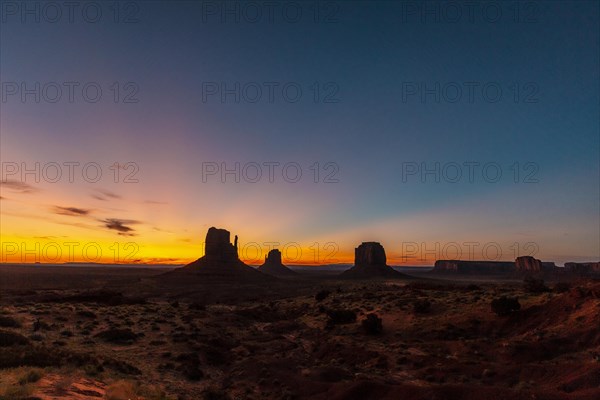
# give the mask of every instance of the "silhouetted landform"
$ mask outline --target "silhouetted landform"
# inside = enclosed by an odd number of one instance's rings
[[[173,276],[190,275],[201,276],[207,280],[229,282],[251,281],[256,282],[267,280],[272,278],[243,263],[238,257],[237,246],[237,235],[234,244],[230,244],[230,232],[224,229],[219,229],[212,226],[207,232],[205,244],[205,255],[197,260],[173,271],[168,272],[163,275],[168,277]]]
[[[281,253],[278,249],[272,249],[265,258],[265,262],[257,269],[261,272],[269,275],[278,276],[297,276],[297,273],[288,268],[282,264],[282,260]]]
[[[584,276],[600,274],[600,263],[594,262],[582,263],[566,262],[564,267],[557,267],[554,262],[545,262],[530,256],[522,256],[516,258],[515,262],[501,261],[473,261],[451,260],[436,260],[433,272],[468,274],[501,274],[524,275],[539,274],[565,276]]]
[[[493,274],[510,273],[515,271],[515,263],[506,261],[474,261],[452,260],[437,260],[432,271],[433,272],[456,273],[468,274],[479,273],[488,273]]]
[[[565,268],[566,272],[576,275],[593,275],[600,274],[600,262],[587,262],[583,263],[569,262],[565,264]]]
[[[522,256],[516,258],[515,263],[515,268],[516,272],[523,273],[548,273],[557,272],[557,268],[554,262],[543,262],[531,256]]]
[[[342,278],[363,279],[374,278],[409,278],[408,276],[396,271],[388,265],[384,248],[379,242],[363,242],[359,247],[355,248],[355,265],[351,268],[339,275]]]

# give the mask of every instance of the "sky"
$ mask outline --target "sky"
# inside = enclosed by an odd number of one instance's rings
[[[1,262],[186,263],[202,256],[206,230],[213,225],[239,235],[241,259],[259,265],[270,248],[282,248],[285,264],[353,263],[354,248],[364,241],[381,241],[391,265],[432,265],[436,259],[511,260],[520,255],[532,255],[545,261],[599,261],[600,253],[599,5],[596,1],[471,2],[361,1],[239,2],[193,1],[73,2],[0,2],[0,154],[2,170],[0,201]]]

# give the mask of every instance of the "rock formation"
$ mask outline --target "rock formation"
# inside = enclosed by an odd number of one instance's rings
[[[516,271],[519,272],[534,273],[538,273],[543,272],[542,262],[540,260],[530,256],[522,256],[516,258],[515,263]]]
[[[245,264],[238,258],[237,247],[237,235],[234,244],[230,244],[230,232],[224,229],[218,229],[212,226],[207,232],[205,244],[205,255],[197,260],[183,267],[162,275],[166,277],[186,275],[201,276],[205,281],[226,283],[235,282],[253,281],[255,282],[275,279]]]
[[[568,262],[564,264],[565,272],[577,275],[591,275],[600,274],[600,262],[592,262],[580,263],[572,262]]]
[[[452,260],[436,260],[433,272],[447,272],[469,274],[476,274],[480,273],[489,274],[497,274],[514,272],[515,268],[515,262],[493,261],[474,261]]]
[[[229,260],[238,260],[237,247],[237,234],[236,237],[235,245],[230,244],[230,232],[224,229],[219,229],[212,226],[207,232],[205,244],[205,256],[207,259],[224,261]]]
[[[265,262],[258,269],[259,271],[269,275],[278,276],[294,276],[298,274],[282,264],[281,252],[276,249],[272,249],[265,258]]]
[[[468,274],[501,274],[546,273],[557,272],[557,268],[553,262],[544,262],[529,256],[517,257],[516,262],[504,261],[474,261],[452,260],[436,260],[433,272]]]
[[[383,246],[377,242],[363,242],[360,246],[355,249],[355,265],[348,270],[343,272],[339,277],[346,278],[408,278],[408,276],[396,271],[387,265],[386,255]]]

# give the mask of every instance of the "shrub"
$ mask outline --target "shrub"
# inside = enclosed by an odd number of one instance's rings
[[[21,324],[17,320],[12,317],[8,316],[0,316],[0,327],[17,328],[21,327]]]
[[[331,293],[330,291],[326,290],[320,290],[315,296],[315,300],[318,302],[325,300]]]
[[[218,390],[215,388],[206,388],[202,393],[203,399],[208,400],[227,400],[230,398],[222,391]]]
[[[381,334],[383,330],[382,319],[375,314],[370,312],[362,322],[362,327],[366,334],[373,335]]]
[[[29,340],[24,336],[20,334],[10,331],[0,330],[0,347],[8,347],[16,345],[25,345],[29,343]]]
[[[193,353],[184,353],[177,356],[176,360],[180,362],[180,364],[177,368],[187,379],[193,381],[197,381],[203,378],[204,374],[200,368],[200,362],[197,354]]]
[[[500,316],[508,315],[513,312],[520,310],[521,306],[517,298],[510,298],[506,296],[502,296],[502,297],[492,300],[491,304],[491,308],[493,312]]]
[[[566,292],[570,290],[571,286],[569,283],[565,282],[558,282],[554,285],[553,290],[556,293],[562,293]]]
[[[547,287],[542,279],[537,279],[531,276],[527,276],[524,280],[524,288],[526,292],[533,293],[541,293],[549,291],[549,288]]]
[[[425,299],[421,300],[416,300],[413,304],[413,312],[418,314],[422,314],[429,313],[431,310],[431,303],[428,299]]]
[[[129,329],[123,329],[113,328],[98,333],[95,336],[105,341],[118,344],[130,344],[137,339],[138,335],[133,332]]]
[[[33,369],[28,371],[19,378],[19,383],[20,385],[24,385],[30,383],[34,383],[38,381],[42,378],[43,374],[40,370]]]
[[[347,324],[356,322],[357,317],[355,312],[351,310],[338,309],[336,310],[327,310],[327,314],[329,318],[328,323],[330,325]]]
[[[120,373],[127,375],[139,375],[143,372],[136,367],[126,362],[114,359],[105,359],[100,366],[101,369],[111,369]]]
[[[82,311],[78,311],[77,314],[78,315],[82,317],[92,319],[96,319],[97,317],[97,316],[94,312],[87,310],[80,310]]]
[[[207,305],[195,302],[189,304],[188,307],[189,310],[204,311],[206,311],[206,306]]]
[[[24,348],[3,349],[0,353],[0,368],[12,368],[22,366],[40,367],[59,366],[63,364],[63,355],[55,349],[49,349],[45,347],[36,347],[28,346]]]

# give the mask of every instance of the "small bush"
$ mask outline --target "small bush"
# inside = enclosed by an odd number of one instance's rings
[[[87,310],[82,310],[77,312],[77,315],[82,317],[85,318],[92,319],[96,319],[97,317],[97,316],[94,312]]]
[[[418,314],[422,314],[429,313],[431,310],[431,303],[428,299],[425,299],[421,300],[416,300],[413,304],[413,312]]]
[[[320,290],[315,296],[315,300],[318,302],[325,300],[331,293],[330,291],[326,290]]]
[[[383,330],[382,319],[375,314],[370,312],[362,322],[362,327],[366,334],[373,335],[381,334]]]
[[[512,312],[520,310],[521,306],[517,298],[510,298],[506,296],[502,296],[502,297],[494,299],[491,303],[491,308],[493,312],[500,316],[505,316],[511,314]]]
[[[143,372],[136,367],[126,362],[114,359],[105,359],[100,366],[103,369],[110,369],[126,375],[139,375]]]
[[[43,375],[42,371],[34,369],[28,371],[19,378],[19,383],[20,385],[24,385],[30,383],[34,383],[40,380],[43,376]]]
[[[130,344],[135,341],[139,336],[133,332],[129,329],[121,329],[113,328],[98,333],[95,336],[107,342],[119,344]]]
[[[204,374],[200,368],[200,362],[197,354],[193,353],[184,353],[177,356],[176,360],[180,362],[179,366],[177,368],[188,380],[193,381],[197,381],[203,378]]]
[[[0,330],[0,347],[8,347],[16,345],[25,345],[29,343],[29,340],[24,336],[20,334],[10,331]]]
[[[531,276],[527,276],[524,280],[524,288],[526,292],[533,293],[541,293],[548,292],[549,288],[547,287],[542,279],[537,279]]]
[[[189,304],[188,307],[189,310],[202,311],[206,311],[206,305],[204,304],[194,302]]]
[[[31,340],[36,341],[43,341],[44,337],[43,335],[36,333],[35,333],[30,336],[30,338]]]
[[[21,327],[21,326],[20,322],[13,318],[14,317],[6,316],[0,316],[0,327],[17,328]]]
[[[40,367],[61,366],[65,360],[64,359],[63,354],[55,349],[51,349],[44,347],[39,347],[27,346],[27,347],[4,349],[0,352],[0,368],[11,368],[23,366]]]
[[[202,393],[203,399],[208,400],[227,400],[230,398],[222,391],[218,390],[214,388],[206,388]]]
[[[558,282],[554,285],[553,290],[556,293],[562,293],[566,292],[570,290],[571,286],[569,283],[565,282]]]
[[[347,324],[356,322],[357,317],[355,312],[351,310],[338,309],[336,310],[327,310],[327,314],[329,318],[328,323],[330,325]]]

